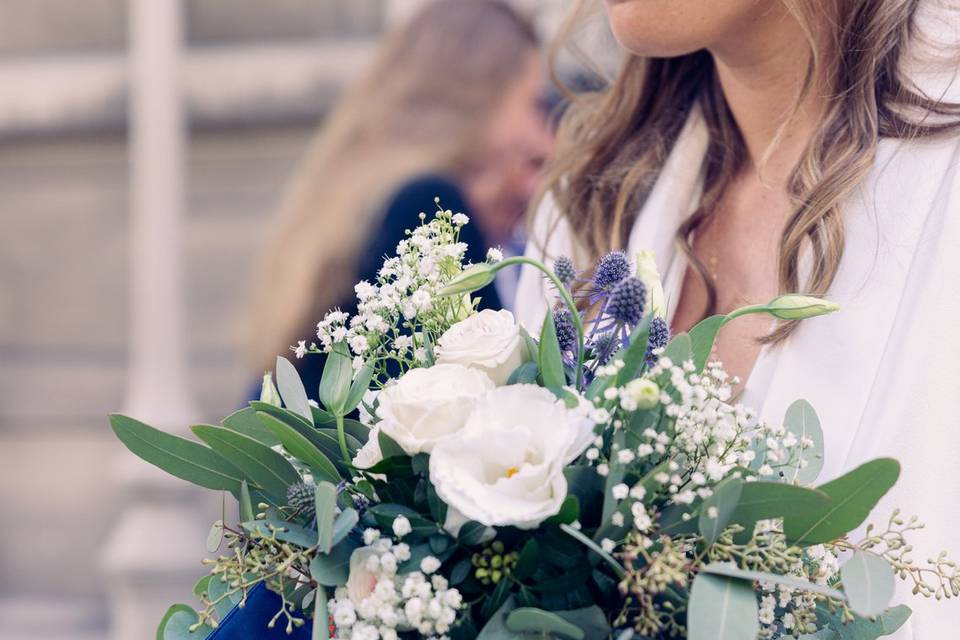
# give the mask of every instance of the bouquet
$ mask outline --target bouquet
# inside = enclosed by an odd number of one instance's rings
[[[111,416],[114,432],[134,454],[180,478],[236,497],[240,518],[213,523],[206,574],[196,585],[200,609],[175,604],[161,623],[157,638],[206,638],[247,607],[262,612],[265,593],[274,605],[257,622],[260,630],[348,640],[561,638],[570,640],[635,639],[877,638],[895,631],[910,616],[907,606],[889,607],[896,578],[907,580],[921,596],[950,597],[960,594],[960,574],[944,553],[921,565],[911,560],[909,538],[922,525],[895,512],[884,524],[854,535],[899,476],[893,459],[875,459],[828,483],[815,484],[824,459],[822,431],[812,406],[798,399],[779,424],[765,424],[732,397],[734,385],[719,363],[707,361],[720,327],[748,313],[795,321],[837,310],[825,299],[789,295],[699,322],[689,333],[672,336],[663,316],[663,294],[652,256],[612,252],[586,273],[562,257],[549,267],[525,256],[505,259],[494,249],[484,264],[464,265],[459,233],[468,217],[441,209],[420,223],[384,262],[376,283],[357,284],[358,313],[330,312],[318,325],[316,343],[294,346],[296,358],[327,354],[317,404],[310,401],[293,364],[280,356],[274,375],[266,374],[260,399],[215,425],[193,426],[197,441],[170,435],[124,416]],[[472,293],[491,283],[497,271],[520,263],[539,269],[554,287],[557,305],[547,313],[536,339],[505,310],[479,310]]]

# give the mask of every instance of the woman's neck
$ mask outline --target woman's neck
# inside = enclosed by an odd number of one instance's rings
[[[746,170],[759,173],[765,183],[777,188],[785,188],[790,175],[815,131],[826,104],[823,92],[813,88],[798,101],[807,74],[810,58],[810,43],[799,22],[784,9],[772,10],[756,18],[757,24],[742,31],[728,42],[710,48],[724,96],[746,144],[749,160]]]

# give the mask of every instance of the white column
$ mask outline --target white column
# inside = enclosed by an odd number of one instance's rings
[[[186,433],[190,423],[201,420],[190,398],[184,320],[183,237],[185,121],[181,96],[181,64],[182,20],[180,0],[129,0],[128,54],[130,202],[129,229],[129,361],[124,412],[158,428]],[[125,451],[116,462],[116,480],[124,486],[124,508],[102,552],[111,617],[111,637],[115,639],[151,638],[166,607],[175,602],[190,602],[190,587],[203,570],[200,564],[208,523],[197,507],[198,493],[182,482],[168,477]]]

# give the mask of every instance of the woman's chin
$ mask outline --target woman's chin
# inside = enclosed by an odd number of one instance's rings
[[[620,45],[634,55],[646,57],[674,57],[694,52],[706,46],[705,38],[700,38],[694,22],[683,19],[684,12],[682,8],[672,7],[661,0],[606,0],[606,9],[611,31]]]

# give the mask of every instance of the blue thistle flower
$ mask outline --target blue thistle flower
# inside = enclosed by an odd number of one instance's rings
[[[646,300],[646,287],[640,279],[635,277],[627,277],[615,285],[609,297],[606,309],[606,313],[618,324],[629,325],[636,325],[642,319]]]
[[[314,485],[302,482],[298,482],[287,487],[287,505],[308,520],[313,520],[315,513],[315,489]]]
[[[669,326],[663,318],[656,316],[651,321],[648,342],[645,358],[646,365],[650,367],[655,365],[659,357],[654,354],[654,350],[666,347],[671,338],[671,332]]]
[[[620,343],[618,336],[613,332],[608,332],[600,334],[596,337],[591,346],[591,350],[595,359],[601,367],[607,364],[617,349]]]
[[[594,286],[600,290],[606,290],[620,282],[629,276],[631,269],[629,260],[623,251],[612,251],[603,256],[599,261],[595,270],[593,281]]]
[[[649,335],[648,346],[651,350],[666,347],[671,338],[671,331],[667,323],[663,318],[656,316],[651,321]]]
[[[554,321],[556,328],[557,337],[561,352],[573,351],[577,343],[577,336],[576,329],[573,322],[571,312],[565,308],[554,310]]]
[[[571,259],[565,256],[559,256],[554,263],[553,272],[564,286],[569,287],[576,278],[576,271],[573,263]]]

